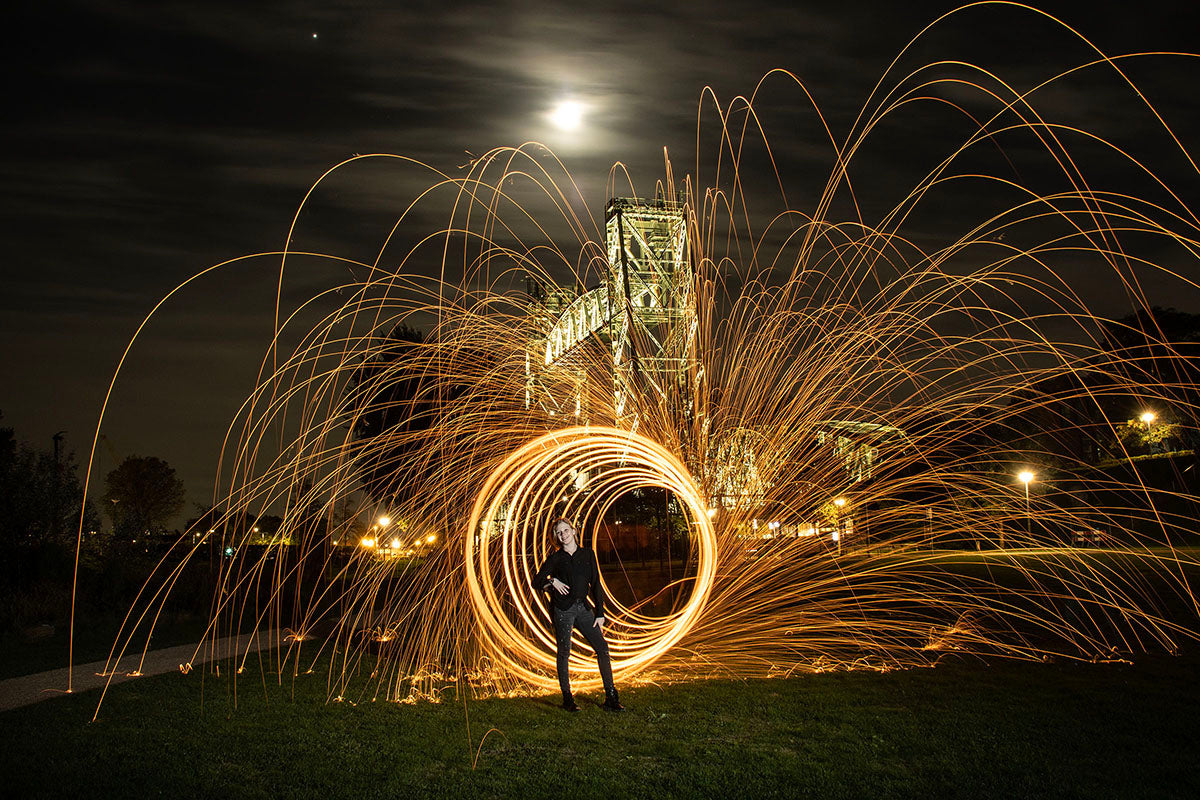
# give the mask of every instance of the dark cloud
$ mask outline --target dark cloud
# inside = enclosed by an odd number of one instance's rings
[[[0,132],[6,290],[0,298],[0,342],[7,356],[0,408],[22,436],[39,440],[65,427],[81,449],[116,361],[143,316],[161,296],[201,269],[237,255],[281,248],[301,197],[325,169],[357,153],[398,153],[460,176],[459,164],[496,146],[543,141],[565,160],[595,215],[600,213],[610,166],[620,160],[646,192],[661,174],[663,146],[669,147],[677,171],[710,175],[718,160],[717,107],[705,100],[700,154],[695,153],[697,106],[707,85],[725,110],[736,95],[749,95],[767,70],[786,67],[810,90],[840,146],[876,83],[902,47],[950,3],[791,3],[559,3],[203,2],[126,3],[81,0],[26,5],[12,22],[3,57],[11,88]],[[238,262],[188,289],[148,331],[114,402],[111,437],[125,453],[159,454],[178,465],[195,501],[205,498],[223,430],[255,374],[269,335],[276,261]],[[959,66],[909,73],[936,60],[970,60],[1024,91],[1091,57],[1087,46],[1046,18],[1012,6],[964,10],[928,33],[897,63],[884,88],[969,74]],[[294,244],[372,262],[398,211],[430,178],[426,171],[381,159],[349,165],[315,193]],[[868,222],[879,218],[974,129],[968,116],[932,99],[899,108],[873,131],[853,164],[852,177]],[[1198,200],[1187,161],[1111,70],[1095,69],[1038,90],[1036,103],[1057,120],[1107,135],[1182,181],[1189,203]],[[809,210],[819,199],[835,158],[820,118],[790,77],[776,74],[755,99],[791,204]],[[1176,19],[1177,3],[1079,4],[1056,2],[1046,5],[1111,52],[1196,49],[1193,30]],[[1196,59],[1121,61],[1189,147],[1200,141]],[[1035,183],[1051,180],[1036,141],[1024,133],[974,147],[961,163]],[[987,202],[968,193],[910,221],[910,234],[934,247],[976,221]],[[288,282],[297,296],[348,280],[347,267],[298,263]],[[781,204],[764,152],[746,153],[749,194],[767,210]],[[977,88],[944,82],[923,92],[980,117],[996,107]],[[546,113],[564,96],[588,107],[583,132],[567,135],[550,126]],[[1097,157],[1097,181],[1157,191]],[[1178,282],[1151,275],[1148,286],[1179,299]],[[427,214],[414,220],[417,231],[445,222]],[[852,207],[835,206],[833,218],[851,218]]]

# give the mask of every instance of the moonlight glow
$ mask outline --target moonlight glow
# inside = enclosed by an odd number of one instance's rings
[[[563,131],[575,131],[581,127],[585,110],[583,105],[577,101],[571,100],[561,100],[552,110],[549,116],[553,125]]]

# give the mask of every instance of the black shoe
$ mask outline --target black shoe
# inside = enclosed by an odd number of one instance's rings
[[[563,701],[562,705],[562,709],[568,712],[573,713],[579,712],[580,708],[572,698],[568,698]]]
[[[611,712],[623,712],[627,709],[620,703],[617,692],[615,691],[606,694],[606,699],[601,707],[605,710]]]

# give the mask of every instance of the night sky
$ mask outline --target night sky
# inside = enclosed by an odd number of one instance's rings
[[[691,172],[695,163],[697,106],[707,85],[726,103],[776,66],[791,70],[808,85],[836,135],[843,136],[889,62],[923,26],[956,4],[844,3],[393,3],[357,2],[27,3],[8,24],[4,55],[9,97],[3,123],[4,291],[0,298],[0,413],[20,438],[46,448],[59,429],[84,460],[111,371],[141,319],[165,293],[204,267],[243,254],[282,248],[297,203],[324,170],[357,152],[410,155],[452,174],[472,154],[533,140],[553,147],[600,216],[610,167],[620,160],[648,193],[662,173],[662,148],[668,146],[677,173]],[[275,265],[260,260],[224,270],[188,289],[146,330],[114,395],[96,471],[101,476],[128,454],[160,456],[176,466],[193,502],[208,501],[224,429],[251,387],[272,329]],[[1092,56],[1049,22],[1016,8],[971,9],[937,29],[907,56],[909,69],[938,59],[973,61],[1026,88]],[[414,173],[362,161],[331,185],[298,246],[368,258],[414,186]],[[1108,76],[1080,78],[1043,96],[1041,105],[1074,123],[1132,145],[1179,185],[1194,209],[1200,207],[1196,175],[1150,126],[1129,90]],[[1183,2],[1044,4],[1109,52],[1200,51],[1200,33],[1174,14]],[[832,153],[794,87],[770,83],[759,107],[783,164],[792,206],[810,211],[831,169]],[[911,125],[894,125],[859,167],[869,214],[884,211],[966,130],[921,123],[918,110]],[[1200,152],[1200,66],[1194,58],[1131,62],[1130,73],[1192,152]],[[1151,302],[1200,313],[1200,294],[1167,284],[1149,287]],[[568,96],[587,108],[580,130],[566,134],[550,124],[549,109]],[[291,288],[300,294],[345,282],[348,275],[329,268],[304,271]],[[931,239],[959,232],[962,209],[947,208],[944,219],[926,218],[919,233]],[[1129,311],[1123,297],[1091,286],[1097,311],[1116,316]],[[1024,166],[1023,180],[1038,183],[1038,166]],[[1195,262],[1179,267],[1200,278]]]

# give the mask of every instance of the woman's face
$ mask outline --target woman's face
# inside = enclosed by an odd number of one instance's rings
[[[576,537],[576,530],[567,522],[561,520],[555,524],[553,531],[556,540],[563,546],[570,546],[574,541]]]

